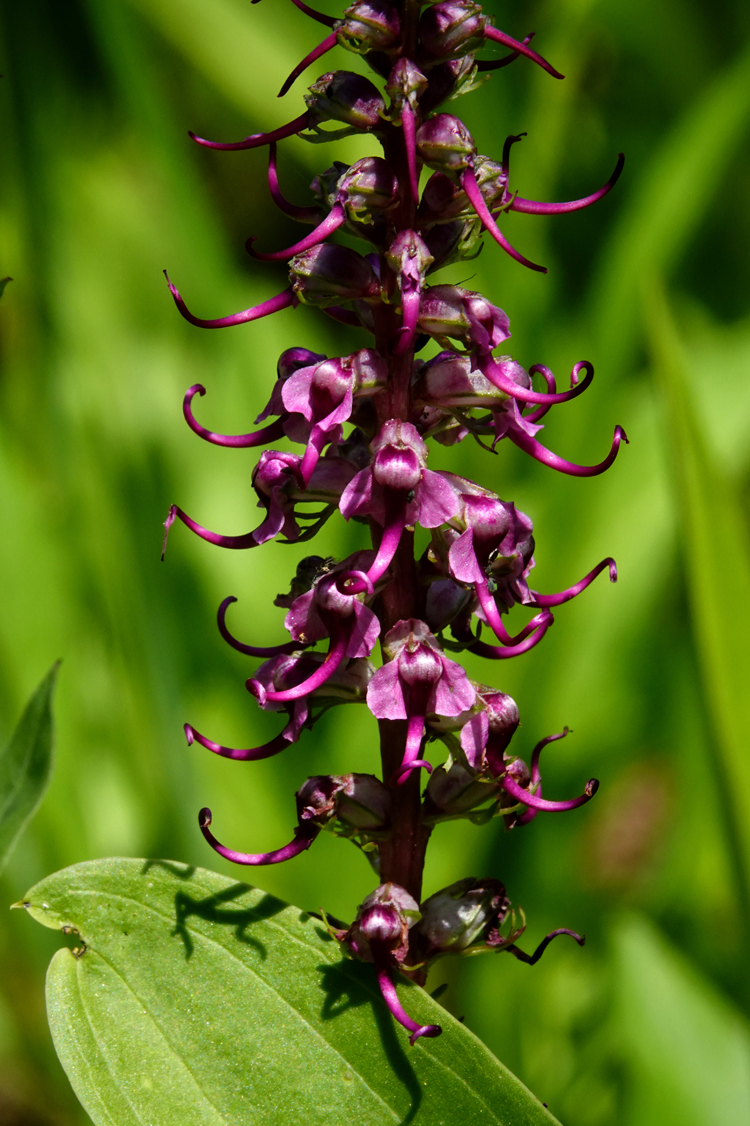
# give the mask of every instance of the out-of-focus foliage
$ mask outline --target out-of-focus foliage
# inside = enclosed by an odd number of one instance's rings
[[[431,463],[477,477],[534,518],[537,536],[535,586],[558,590],[613,553],[622,575],[616,588],[601,580],[557,617],[540,649],[498,669],[476,660],[470,672],[514,694],[522,714],[519,751],[568,723],[575,735],[547,750],[545,794],[565,796],[594,773],[603,783],[594,803],[570,815],[541,817],[510,834],[453,822],[434,835],[425,878],[428,893],[467,874],[500,876],[529,916],[528,949],[553,926],[587,931],[585,951],[558,944],[532,969],[501,955],[447,965],[445,1001],[568,1126],[741,1122],[749,1098],[748,776],[742,668],[747,668],[746,535],[750,473],[750,212],[750,15],[744,4],[701,0],[559,0],[554,4],[489,5],[500,27],[519,36],[535,28],[540,49],[568,76],[561,84],[519,61],[458,107],[484,153],[497,154],[507,133],[529,132],[513,154],[513,186],[532,199],[574,198],[599,186],[623,149],[628,161],[616,190],[591,211],[550,219],[509,215],[507,233],[524,254],[551,267],[547,278],[523,270],[490,245],[467,275],[446,270],[505,307],[512,320],[514,358],[551,365],[562,381],[575,360],[590,359],[598,372],[591,391],[550,415],[544,441],[565,456],[598,461],[619,421],[632,441],[606,476],[589,481],[564,480],[510,448],[492,457],[476,446],[436,452]],[[0,509],[4,539],[0,560],[0,739],[7,741],[24,701],[54,657],[66,659],[59,689],[57,770],[47,797],[1,880],[0,902],[10,903],[43,876],[73,862],[105,855],[169,855],[229,871],[205,846],[195,823],[200,805],[212,806],[231,844],[254,851],[285,841],[294,822],[293,792],[308,774],[378,769],[375,727],[361,708],[338,709],[283,757],[250,765],[227,762],[183,742],[184,720],[223,742],[266,740],[279,722],[259,712],[242,686],[253,665],[223,645],[213,622],[219,601],[234,593],[233,629],[259,645],[281,639],[283,613],[270,605],[306,549],[274,544],[248,553],[221,552],[174,528],[165,565],[159,563],[161,524],[171,500],[219,531],[244,532],[256,518],[249,478],[256,454],[208,447],[185,428],[179,402],[188,385],[206,384],[199,415],[215,430],[246,430],[267,399],[279,350],[294,343],[340,355],[361,339],[302,308],[222,333],[201,333],[178,318],[163,282],[164,266],[200,315],[221,316],[280,290],[284,271],[251,263],[241,250],[248,233],[261,234],[265,247],[289,245],[297,230],[266,199],[264,154],[198,152],[185,130],[229,140],[278,124],[297,114],[302,81],[282,103],[274,97],[286,74],[320,35],[286,0],[67,0],[3,0],[0,51],[4,170],[0,179],[0,274],[14,277],[0,303]],[[58,940],[14,912],[0,929],[0,1119],[19,1126],[85,1122],[52,1051],[43,1008],[43,971]],[[308,854],[260,875],[263,888],[289,901],[349,918],[374,879],[357,850],[324,834]],[[331,160],[364,156],[371,143],[353,139],[334,150],[293,140],[280,147],[280,173],[289,196],[302,203],[311,175]],[[330,521],[314,549],[340,556],[364,543],[362,529]],[[325,65],[352,65],[338,48]]]
[[[59,663],[55,663],[32,696],[8,744],[0,753],[0,873],[3,869],[13,848],[42,800],[52,773],[54,742],[54,730],[52,712],[52,701]]]

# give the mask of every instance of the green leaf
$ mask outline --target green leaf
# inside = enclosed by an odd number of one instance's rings
[[[631,1103],[623,1120],[627,1126],[733,1126],[750,1121],[750,1032],[746,1020],[645,919],[634,917],[624,921],[615,932],[616,1007],[620,1039],[632,1073]]]
[[[0,871],[2,871],[14,845],[40,803],[49,782],[53,761],[53,721],[51,705],[59,665],[56,661],[31,698],[19,723],[8,745],[0,755]]]
[[[262,1123],[319,1126],[460,1123],[464,1126],[548,1126],[556,1121],[479,1040],[420,989],[404,979],[398,986],[402,1001],[417,1021],[442,1023],[443,1035],[410,1048],[403,1030],[395,1025],[380,998],[372,966],[344,959],[320,921],[263,892],[212,872],[165,861],[110,859],[76,865],[46,879],[30,891],[23,905],[43,925],[78,933],[77,950],[60,949],[51,962],[47,980],[47,1009],[55,1047],[79,1099],[97,1126],[214,1126]]]
[[[9,276],[0,279],[0,296],[1,298],[7,285],[7,284],[13,280],[13,278]]]
[[[712,457],[698,421],[697,404],[693,403],[682,342],[662,288],[654,281],[644,290],[644,308],[654,367],[663,392],[674,482],[682,514],[684,561],[696,647],[712,721],[718,786],[730,834],[730,843],[738,850],[739,890],[747,913],[750,900],[750,757],[747,752],[747,734],[750,729],[750,698],[747,687],[750,682],[750,548],[742,506],[737,490]]]

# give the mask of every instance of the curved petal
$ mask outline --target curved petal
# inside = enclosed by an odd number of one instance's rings
[[[319,218],[319,208],[315,206],[299,206],[292,203],[284,196],[280,189],[276,164],[277,145],[275,141],[269,144],[268,182],[269,190],[272,200],[282,212],[291,218],[301,222],[315,224]]]
[[[623,168],[625,160],[624,154],[620,152],[614,172],[606,183],[599,189],[590,195],[579,200],[555,203],[546,203],[534,201],[515,196],[509,206],[508,210],[530,214],[545,215],[567,213],[585,208],[597,202],[607,194],[618,180]]]
[[[517,251],[509,242],[501,232],[486,203],[478,186],[474,172],[472,168],[466,168],[461,176],[460,182],[483,226],[495,241],[513,258],[521,264],[531,269],[545,274],[548,272],[547,268],[532,262]]]
[[[560,802],[550,801],[531,793],[506,774],[501,780],[502,787],[517,801],[538,811],[559,812],[571,810],[587,803],[597,792],[599,785],[598,780],[592,779],[587,782],[584,793],[578,797]]]
[[[327,37],[311,51],[305,57],[292,71],[283,84],[277,96],[281,97],[285,95],[291,87],[296,79],[301,74],[315,61],[334,47],[337,43],[337,35],[336,31],[332,31]]]
[[[354,606],[353,619],[350,626],[349,638],[345,655],[350,658],[361,658],[370,656],[380,634],[380,623],[377,617],[371,609],[357,601]]]
[[[277,261],[286,260],[321,243],[344,224],[347,215],[341,203],[335,203],[329,215],[311,232],[292,246],[280,251],[269,253],[262,253],[254,249],[253,244],[257,236],[251,236],[246,243],[246,248],[251,257],[263,261]]]
[[[226,626],[225,617],[228,606],[237,601],[236,597],[229,596],[222,601],[217,613],[217,622],[220,633],[224,640],[232,647],[238,651],[250,656],[258,658],[270,658],[278,655],[294,653],[300,646],[301,642],[294,641],[271,647],[261,647],[251,646],[241,642],[232,635]]]
[[[189,137],[196,143],[207,148],[226,151],[236,151],[260,147],[296,134],[307,128],[310,122],[310,112],[306,112],[288,123],[268,133],[251,135],[239,142],[229,143],[214,142],[199,137],[190,131],[188,133]]]
[[[193,416],[191,407],[192,401],[196,394],[203,396],[206,389],[200,384],[194,384],[186,393],[183,400],[183,413],[186,421],[193,432],[209,443],[224,447],[237,448],[250,448],[280,439],[284,436],[283,422],[280,418],[268,426],[257,431],[241,435],[223,435],[208,430],[199,424]]]
[[[544,607],[557,606],[570,600],[586,589],[605,568],[609,568],[609,576],[612,583],[616,582],[618,577],[616,564],[613,558],[607,557],[578,582],[565,590],[554,595],[544,595],[532,591],[532,601],[526,604]]]
[[[464,669],[458,663],[443,657],[443,674],[433,690],[433,700],[428,707],[428,711],[440,716],[455,717],[472,707],[476,699],[476,692],[470,682]]]
[[[621,442],[630,443],[623,428],[618,425],[615,429],[612,445],[609,453],[603,461],[593,466],[583,466],[570,462],[549,450],[535,439],[520,431],[509,431],[508,436],[513,443],[538,461],[547,466],[565,474],[578,477],[590,477],[598,475],[607,470],[613,463],[618,453]]]
[[[483,756],[489,733],[489,723],[486,711],[482,711],[470,717],[461,730],[460,740],[461,746],[467,761],[472,770],[479,772],[482,768]]]
[[[284,309],[295,306],[298,302],[291,285],[281,293],[256,306],[226,317],[216,319],[206,320],[195,317],[188,309],[178,290],[170,281],[166,271],[163,271],[171,293],[179,311],[184,318],[198,327],[213,329],[228,327],[256,320]]]
[[[407,712],[402,683],[398,674],[398,661],[394,660],[385,664],[375,672],[368,686],[367,693],[367,706],[374,716],[379,719],[403,720],[407,718]]]
[[[562,935],[567,935],[573,938],[581,947],[585,945],[585,936],[581,936],[571,930],[564,928],[559,928],[546,936],[540,943],[533,954],[529,955],[519,949],[513,944],[505,948],[507,952],[512,954],[519,960],[530,965],[534,965],[542,955],[551,941],[556,937]]]
[[[437,527],[457,514],[461,504],[458,492],[442,473],[425,469],[415,491],[415,498],[418,508],[417,520],[422,527],[427,528]]]
[[[562,80],[565,76],[556,70],[540,55],[529,48],[526,43],[517,41],[505,33],[487,24],[484,31],[485,37],[491,40],[513,49],[513,51],[523,55],[539,65],[552,76]]]
[[[296,739],[287,737],[285,733],[289,728],[285,729],[266,744],[254,748],[244,749],[237,749],[218,744],[208,739],[189,724],[184,724],[184,730],[188,745],[192,745],[194,741],[218,755],[237,761],[257,761],[274,756],[289,747]]]
[[[384,1000],[393,1017],[410,1033],[409,1043],[413,1046],[420,1037],[425,1036],[429,1038],[436,1037],[442,1033],[442,1028],[438,1025],[419,1025],[409,1017],[399,1002],[396,990],[388,971],[384,966],[377,966],[377,978],[379,987]]]
[[[293,840],[283,848],[262,854],[247,854],[231,850],[220,844],[210,831],[212,816],[211,810],[205,806],[199,813],[199,826],[204,837],[214,850],[226,859],[238,864],[254,866],[279,863],[292,858],[309,848],[319,832],[319,827],[308,823],[296,829]]]
[[[544,405],[553,405],[571,400],[584,392],[592,382],[594,375],[593,365],[587,361],[582,361],[574,365],[571,375],[571,388],[565,392],[549,394],[522,388],[502,372],[502,368],[489,353],[478,357],[478,365],[481,371],[498,389],[522,402]],[[542,370],[542,365],[533,365],[529,370],[530,375]],[[586,373],[582,381],[578,383],[578,374],[582,368]],[[533,416],[529,419],[534,422]]]
[[[522,55],[520,51],[516,50],[501,59],[484,61],[478,60],[476,64],[478,72],[485,72],[497,70],[503,68],[518,59]],[[536,33],[532,32],[521,41],[524,46],[527,46]]]

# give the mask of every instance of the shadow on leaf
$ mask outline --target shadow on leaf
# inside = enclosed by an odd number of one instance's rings
[[[287,904],[268,893],[255,907],[233,908],[225,906],[249,890],[249,885],[240,882],[219,893],[197,900],[184,891],[175,893],[175,926],[171,935],[180,937],[185,947],[186,960],[190,958],[195,947],[188,925],[189,918],[196,917],[215,924],[234,927],[235,937],[238,941],[254,948],[263,960],[267,955],[266,946],[248,932],[248,928],[259,921],[273,917],[285,909]]]
[[[374,966],[346,960],[334,965],[322,965],[317,967],[321,974],[321,986],[326,994],[321,1013],[324,1020],[334,1019],[350,1009],[366,1004],[371,1005],[383,1048],[394,1075],[405,1087],[411,1100],[410,1107],[400,1126],[407,1126],[414,1119],[422,1102],[423,1092],[389,1012],[377,988]]]

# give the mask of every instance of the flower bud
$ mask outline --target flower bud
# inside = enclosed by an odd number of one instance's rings
[[[464,190],[444,173],[437,171],[429,179],[422,193],[418,212],[420,220],[423,224],[448,222],[463,217],[473,216],[475,212]],[[488,207],[493,208],[500,206],[504,198],[507,185],[507,173],[502,165],[485,157],[475,157],[473,168],[479,189]]]
[[[421,367],[412,385],[413,398],[418,402],[445,407],[461,407],[466,409],[486,407],[495,408],[508,401],[509,396],[500,390],[478,371],[472,371],[470,359],[446,350]]]
[[[423,92],[427,89],[428,81],[426,77],[412,61],[406,58],[401,58],[394,66],[387,80],[385,89],[388,96],[399,107],[406,101],[413,109]]]
[[[474,142],[467,128],[457,117],[447,114],[439,114],[424,122],[416,133],[417,152],[426,165],[441,171],[458,172],[470,166],[476,153]]]
[[[460,762],[454,760],[448,767],[441,765],[435,768],[429,779],[425,793],[425,813],[429,816],[458,816],[477,808],[497,795],[497,783],[480,779]]]
[[[277,362],[277,375],[279,380],[284,380],[301,368],[318,363],[326,359],[325,355],[315,353],[303,347],[293,347],[282,352]]]
[[[413,230],[405,229],[400,231],[386,251],[386,258],[391,268],[398,274],[420,284],[434,260],[422,238]]]
[[[489,351],[510,336],[509,321],[505,312],[489,302],[481,295],[457,286],[439,285],[426,288],[421,297],[418,329],[437,338],[456,338],[470,349]]]
[[[455,262],[475,259],[482,249],[482,237],[483,229],[479,218],[460,220],[452,223],[437,224],[422,232],[425,243],[434,259],[433,272]]]
[[[452,100],[479,88],[489,78],[489,74],[478,76],[477,66],[472,55],[465,55],[438,64],[430,69],[429,87],[420,100],[420,105],[423,115],[431,113],[446,100]]]
[[[468,878],[456,882],[427,899],[421,906],[422,918],[418,925],[419,933],[428,943],[428,957],[447,952],[458,953],[473,944],[478,945],[491,936],[490,932],[498,930],[507,916],[510,905],[504,886],[497,880],[490,878],[479,880]]]
[[[385,103],[377,88],[365,77],[349,71],[337,71],[325,74],[311,86],[304,99],[308,107],[319,120],[336,120],[359,129],[367,130],[375,128],[380,122],[385,109]]]
[[[335,199],[344,206],[351,221],[372,224],[373,214],[390,210],[398,203],[398,182],[389,165],[384,159],[377,157],[366,157],[356,162],[342,174],[336,184]]]
[[[426,596],[426,604],[425,619],[431,631],[436,634],[447,627],[467,606],[472,592],[466,587],[460,585],[451,579],[436,579],[429,585]]]
[[[323,243],[293,258],[289,264],[289,273],[296,297],[303,303],[316,306],[324,306],[344,300],[375,299],[379,296],[379,285],[377,277],[366,259],[351,249],[338,245]]]
[[[356,920],[342,938],[355,954],[367,961],[374,961],[371,944],[377,948],[379,955],[387,954],[391,960],[400,965],[408,953],[409,931],[420,919],[419,906],[406,890],[394,883],[385,883],[371,893],[359,907]]]
[[[336,31],[339,45],[359,54],[366,54],[371,51],[386,51],[396,43],[400,34],[400,22],[398,12],[394,5],[385,0],[356,0],[344,13],[345,19],[337,24]]]
[[[419,24],[419,35],[422,52],[431,59],[440,60],[467,54],[478,50],[484,43],[484,31],[487,19],[483,14],[481,6],[471,0],[446,0],[429,7],[422,14]]]
[[[427,447],[412,424],[393,419],[385,423],[371,445],[374,454],[373,469],[373,477],[380,484],[387,487],[409,491],[417,486],[422,476],[422,471],[427,461]]]
[[[314,776],[305,782],[296,795],[299,821],[313,821],[322,826],[331,821],[337,821],[346,826],[362,831],[376,831],[386,829],[390,815],[390,794],[384,785],[375,776],[366,774],[350,774],[342,776]]]

